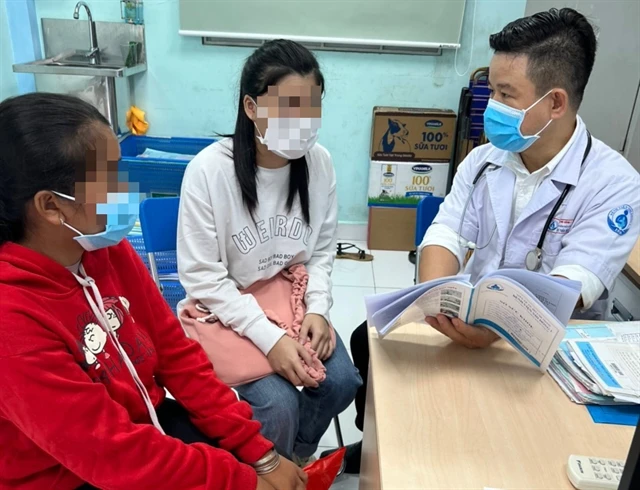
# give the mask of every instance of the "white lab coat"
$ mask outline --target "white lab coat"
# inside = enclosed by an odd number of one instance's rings
[[[581,164],[589,136],[583,123],[579,121],[579,133],[574,143],[550,175],[545,178],[509,232],[515,177],[514,173],[503,165],[510,154],[489,144],[474,149],[459,166],[451,191],[442,204],[434,222],[445,225],[458,233],[463,218],[461,235],[464,239],[486,247],[477,249],[464,270],[475,281],[485,274],[501,268],[525,268],[526,254],[537,246],[544,224],[567,183],[573,186],[556,214],[544,240],[541,273],[549,273],[553,268],[563,265],[579,265],[594,273],[605,285],[604,299],[624,265],[640,234],[640,175],[621,155],[596,138],[592,138],[592,147],[582,169]],[[493,163],[477,183],[464,218],[461,213],[472,189],[472,182],[483,165],[488,161]],[[594,304],[592,317],[600,316],[604,309],[601,301]],[[615,218],[626,212],[626,227],[624,219],[616,223]],[[496,224],[497,228],[491,239]]]

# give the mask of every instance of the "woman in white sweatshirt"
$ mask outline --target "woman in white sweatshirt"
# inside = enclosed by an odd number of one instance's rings
[[[198,300],[226,326],[252,341],[267,358],[274,374],[236,388],[240,396],[253,407],[255,416],[263,425],[262,433],[274,443],[281,454],[303,462],[312,456],[332,419],[351,403],[362,381],[339,337],[333,343],[329,323],[329,311],[332,305],[331,282],[337,222],[336,181],[331,158],[327,150],[316,143],[321,114],[321,97],[324,90],[324,79],[313,53],[293,41],[275,40],[264,44],[249,57],[242,72],[238,112],[235,133],[203,150],[188,166],[182,186],[178,233],[178,262],[180,279],[190,299]],[[254,297],[240,292],[259,281],[269,280],[294,264],[304,264],[309,275],[305,301],[308,309],[301,328],[301,339],[310,338],[312,347],[326,368],[326,379],[318,384],[306,371],[302,359],[311,362],[306,349],[268,319]]]

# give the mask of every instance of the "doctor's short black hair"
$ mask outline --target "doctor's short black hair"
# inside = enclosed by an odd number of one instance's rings
[[[593,68],[597,46],[597,41],[594,28],[584,15],[571,8],[552,9],[510,22],[503,30],[490,36],[490,47],[497,53],[524,55],[528,58],[527,76],[534,84],[540,97],[554,87],[564,88],[568,92],[571,106],[577,110],[581,104],[586,86]]]

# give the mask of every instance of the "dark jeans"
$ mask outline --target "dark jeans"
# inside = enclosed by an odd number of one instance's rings
[[[365,321],[353,332],[350,341],[351,351],[354,363],[360,373],[363,383],[356,393],[355,404],[357,416],[356,417],[356,425],[359,430],[363,431],[366,401],[366,393],[369,370],[369,354],[368,335],[367,322]]]
[[[362,386],[362,381],[356,370],[340,337],[336,334],[336,347],[330,358],[324,361],[326,372],[326,379],[316,389],[306,388],[300,391],[287,380],[275,373],[260,380],[235,388],[241,398],[252,406],[255,419],[262,423],[262,435],[274,443],[279,453],[289,459],[295,455],[301,458],[309,457],[315,453],[321,438],[331,423],[332,419],[345,410],[352,402],[357,391]]]
[[[157,407],[156,411],[160,424],[167,435],[180,440],[187,444],[199,443],[203,443],[215,446],[215,442],[198,430],[192,423],[189,418],[188,412],[178,403],[171,399],[166,399],[161,405]],[[96,487],[86,484],[78,488],[78,490],[96,490]]]

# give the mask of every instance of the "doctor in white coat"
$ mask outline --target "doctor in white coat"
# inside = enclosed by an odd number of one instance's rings
[[[640,176],[623,157],[593,136],[577,114],[594,63],[597,43],[593,28],[583,15],[571,9],[553,9],[511,23],[489,39],[495,53],[490,66],[492,98],[485,114],[485,131],[491,143],[475,149],[458,168],[452,188],[422,243],[419,264],[419,278],[421,282],[460,273],[469,273],[475,281],[484,274],[503,268],[530,269],[579,281],[582,285],[581,297],[574,316],[597,318],[603,314],[603,301],[625,263],[640,233]],[[487,347],[498,338],[492,331],[440,316],[426,319],[432,326],[455,341],[471,348]],[[357,427],[363,428],[369,358],[367,325],[365,321],[351,335],[351,352],[365,382],[356,395]],[[360,471],[361,442],[346,448],[347,473]],[[474,252],[469,262],[464,261],[470,249]],[[612,75],[611,90],[615,91],[615,79]]]
[[[593,29],[585,17],[574,10],[565,8],[541,13],[515,21],[489,39],[495,54],[491,61],[489,79],[492,95],[484,117],[485,131],[490,143],[474,150],[459,166],[452,187],[422,243],[418,278],[423,281],[464,272],[471,275],[473,281],[499,268],[521,268],[581,281],[582,291],[574,318],[602,318],[604,300],[625,263],[640,233],[640,176],[622,156],[592,135],[577,113],[595,60],[596,39]],[[455,341],[472,348],[489,346],[498,337],[490,330],[439,315],[426,319],[432,326]],[[465,261],[469,250],[474,251],[469,261]]]

